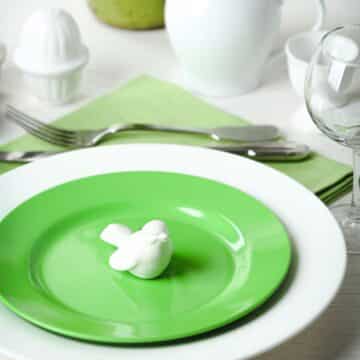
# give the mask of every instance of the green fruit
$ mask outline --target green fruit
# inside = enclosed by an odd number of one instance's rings
[[[147,29],[163,27],[164,25],[164,8],[165,0],[87,0],[90,6],[97,17],[102,21],[110,25],[128,29]]]

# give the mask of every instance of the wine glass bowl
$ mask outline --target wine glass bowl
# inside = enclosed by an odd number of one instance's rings
[[[353,195],[351,204],[332,207],[332,211],[343,229],[349,253],[360,253],[360,129],[360,25],[348,25],[336,28],[326,33],[321,40],[309,66],[305,86],[305,98],[308,111],[315,125],[327,136],[335,141],[353,149],[354,179]]]

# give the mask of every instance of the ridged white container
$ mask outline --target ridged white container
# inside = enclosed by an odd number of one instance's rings
[[[82,73],[82,68],[59,76],[52,76],[40,75],[29,73],[24,73],[24,78],[27,88],[32,91],[35,96],[40,100],[51,104],[58,105],[64,104],[70,102],[78,94],[81,87]]]
[[[29,90],[41,100],[53,104],[63,104],[72,100],[78,93],[81,85],[82,73],[84,66],[88,63],[89,55],[87,47],[82,43],[81,36],[78,26],[70,14],[60,9],[48,9],[35,12],[26,22],[23,27],[19,45],[15,52],[15,62],[22,71]]]

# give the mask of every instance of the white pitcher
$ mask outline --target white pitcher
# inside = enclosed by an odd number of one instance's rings
[[[333,27],[346,24],[360,24],[360,0],[326,0],[327,12],[327,27]]]
[[[266,62],[276,54],[271,54],[280,29],[282,0],[167,0],[165,13],[167,30],[173,47],[184,71],[186,81],[189,87],[203,94],[213,96],[226,96],[239,95],[250,91],[259,85]],[[313,29],[319,29],[323,23],[325,11],[324,0],[315,0],[318,10],[318,17]]]

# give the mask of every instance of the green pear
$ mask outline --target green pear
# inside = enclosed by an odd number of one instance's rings
[[[88,0],[89,5],[97,17],[102,21],[110,25],[127,29],[149,29],[163,27],[164,25],[164,8],[165,0]]]

